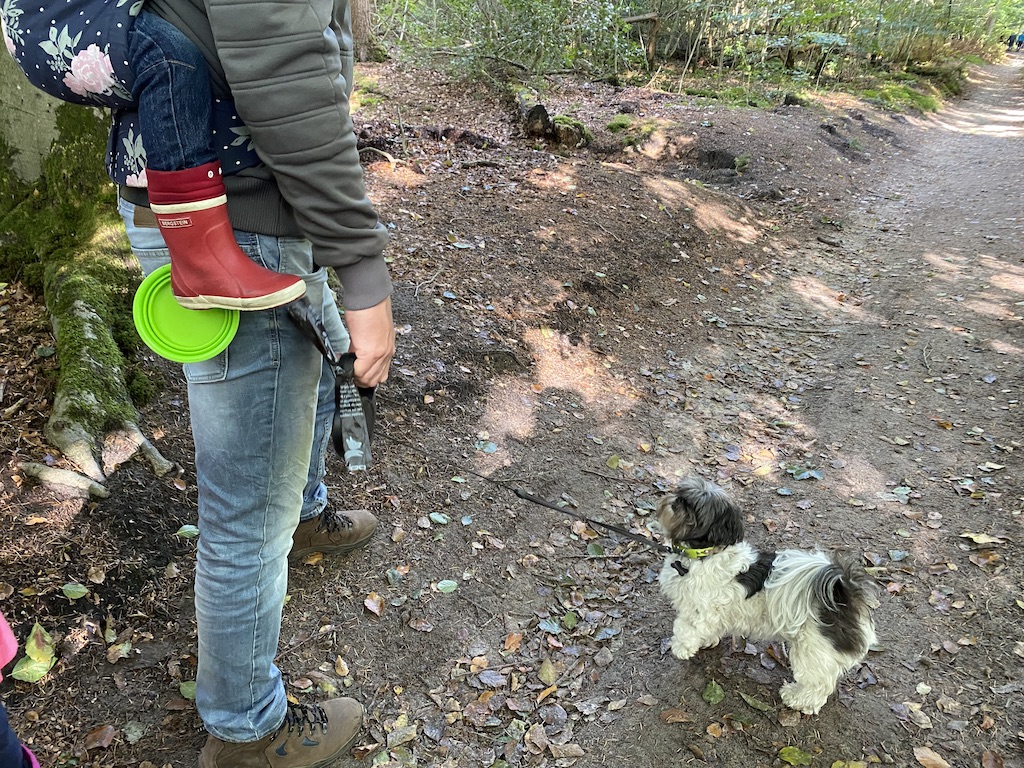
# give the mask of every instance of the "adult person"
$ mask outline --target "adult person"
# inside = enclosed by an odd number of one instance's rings
[[[349,749],[361,728],[362,707],[352,699],[338,698],[316,705],[290,705],[275,660],[291,551],[343,552],[367,543],[377,524],[368,511],[335,513],[327,507],[323,465],[333,408],[331,375],[319,353],[279,308],[241,313],[238,332],[227,350],[211,360],[185,366],[196,455],[200,530],[195,587],[198,640],[196,706],[209,734],[200,756],[200,768],[263,766],[291,768],[326,765]],[[394,347],[390,278],[382,254],[388,236],[366,194],[348,104],[353,76],[348,0],[272,1],[257,4],[240,0],[174,0],[147,0],[146,10],[174,24],[198,47],[209,65],[216,104],[244,123],[218,136],[229,213],[240,248],[264,267],[304,278],[307,298],[321,310],[336,345],[343,330],[324,267],[334,267],[340,280],[357,384],[370,388],[386,381]],[[124,110],[116,113],[107,166],[121,186],[121,210],[132,247],[147,272],[167,258],[143,189],[136,187],[142,167],[137,145],[138,115]]]

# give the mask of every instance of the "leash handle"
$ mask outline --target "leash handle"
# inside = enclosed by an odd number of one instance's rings
[[[374,387],[358,387],[355,382],[354,369],[356,354],[349,352],[339,354],[335,349],[320,312],[303,296],[288,305],[287,310],[290,318],[299,330],[319,351],[334,375],[334,391],[335,411],[332,424],[331,440],[336,451],[345,461],[350,471],[366,470],[373,460],[370,447],[375,425],[375,414]]]

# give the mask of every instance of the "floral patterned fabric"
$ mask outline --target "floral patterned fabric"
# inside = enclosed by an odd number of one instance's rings
[[[139,13],[144,0],[4,0],[0,0],[0,18],[5,45],[31,83],[48,94],[63,101],[93,106],[122,107],[132,103],[131,86],[133,78],[127,59],[127,38],[133,17]]]
[[[119,110],[114,113],[114,120],[107,147],[107,172],[115,182],[131,187],[146,187],[146,155],[140,130],[138,113],[133,110]],[[237,115],[232,101],[215,99],[213,113],[213,138],[223,174],[231,175],[243,169],[261,164],[250,137],[250,130]]]

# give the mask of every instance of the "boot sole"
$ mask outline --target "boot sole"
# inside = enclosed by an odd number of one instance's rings
[[[247,311],[255,311],[275,308],[291,302],[305,295],[306,291],[305,281],[299,280],[296,284],[267,295],[247,298],[200,295],[183,297],[175,295],[176,300],[183,308],[196,310],[219,309]]]

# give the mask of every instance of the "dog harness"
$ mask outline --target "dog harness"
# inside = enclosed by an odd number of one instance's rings
[[[758,552],[758,558],[746,571],[736,574],[735,579],[747,591],[746,600],[763,590],[765,584],[769,578],[777,553],[774,551]],[[692,560],[704,558],[720,552],[726,548],[721,546],[700,548],[685,548],[678,545],[673,545],[673,552]],[[679,558],[671,562],[671,567],[683,578],[690,572]]]

